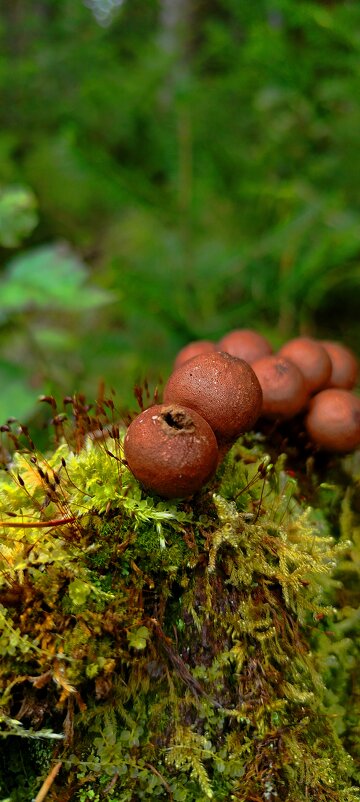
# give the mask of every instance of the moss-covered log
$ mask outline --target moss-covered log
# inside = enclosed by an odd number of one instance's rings
[[[352,704],[359,706],[359,685],[356,671],[359,591],[341,579],[358,576],[359,504],[356,460],[331,463],[327,484],[308,462],[307,477],[290,470],[277,445],[260,435],[250,435],[235,445],[212,484],[190,501],[170,503],[146,496],[123,463],[122,439],[117,427],[110,428],[109,436],[86,436],[78,421],[74,436],[68,434],[47,458],[41,457],[27,440],[5,464],[0,487],[1,520],[0,575],[1,732],[0,798],[22,802],[42,793],[54,802],[101,800],[124,802],[155,798],[177,802],[234,801],[249,802],[349,802],[360,799],[351,752],[358,754]]]

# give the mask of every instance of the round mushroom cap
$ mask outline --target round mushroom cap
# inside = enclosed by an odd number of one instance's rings
[[[331,372],[331,362],[330,357],[321,343],[309,337],[299,337],[289,341],[283,345],[279,351],[279,355],[292,361],[303,373],[308,392],[311,394],[320,390],[326,386],[330,378]]]
[[[189,343],[180,350],[177,355],[174,364],[174,369],[185,362],[189,359],[202,353],[210,353],[216,350],[216,346],[212,341],[208,340],[197,340]]]
[[[347,390],[339,388],[329,388],[320,392],[311,400],[309,410],[305,420],[306,429],[312,441],[324,450],[345,453],[353,450],[360,446],[360,398]]]
[[[259,416],[262,404],[262,394],[260,384],[249,363],[225,353],[217,351],[213,353],[198,355],[177,368],[170,377],[164,389],[164,403],[177,403],[195,410],[204,417],[215,433],[218,443],[232,442],[242,433],[251,429]]]
[[[328,385],[330,387],[336,387],[350,390],[356,385],[359,371],[359,363],[354,353],[348,348],[342,344],[334,341],[321,341],[321,345],[325,348],[330,358],[332,365],[332,370]]]
[[[218,463],[218,449],[215,436],[210,426],[196,411],[173,404],[153,405],[142,412],[131,422],[124,440],[124,451],[126,460],[132,473],[145,487],[161,496],[168,498],[182,498],[194,494],[208,481],[215,471]]]
[[[250,329],[237,329],[228,333],[219,341],[218,346],[219,350],[226,352],[233,356],[240,358],[251,364],[263,356],[271,354],[273,349],[267,339],[257,332]]]
[[[286,420],[293,417],[302,411],[306,405],[308,397],[305,381],[302,372],[293,362],[279,355],[268,355],[252,364],[253,369],[257,376],[263,392],[263,399],[262,414],[265,418]]]

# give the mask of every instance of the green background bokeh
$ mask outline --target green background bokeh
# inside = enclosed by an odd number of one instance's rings
[[[360,352],[359,301],[360,267],[360,3],[275,0],[158,0],[90,1],[3,0],[0,15],[0,341],[1,421],[13,414],[26,421],[36,417],[36,397],[41,393],[68,394],[80,390],[95,399],[101,381],[115,388],[121,409],[133,404],[133,384],[147,378],[152,386],[168,375],[176,351],[192,338],[218,338],[233,327],[254,327],[270,338],[274,347],[299,332],[340,339]]]

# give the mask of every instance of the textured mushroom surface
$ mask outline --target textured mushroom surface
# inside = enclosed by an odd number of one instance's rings
[[[178,367],[189,359],[202,353],[210,353],[216,351],[216,346],[212,341],[208,340],[198,340],[189,343],[180,350],[177,355],[174,364],[174,368]]]
[[[347,390],[336,388],[330,388],[319,393],[311,400],[308,414],[305,420],[305,426],[312,441],[325,450],[343,453],[353,450],[360,446],[360,398]]]
[[[259,380],[263,394],[262,416],[273,419],[289,419],[302,411],[307,403],[308,395],[304,378],[302,373],[296,365],[289,360],[277,355],[270,355],[264,357],[253,364],[253,369]]]
[[[331,375],[332,366],[329,355],[321,343],[309,337],[299,337],[289,341],[283,345],[279,351],[279,355],[292,361],[303,373],[309,393],[314,393],[326,387]]]
[[[240,358],[251,364],[262,357],[272,353],[272,348],[268,340],[256,331],[249,329],[237,329],[228,333],[219,341],[218,346],[219,350],[226,352],[233,356]]]
[[[258,418],[262,407],[262,391],[255,373],[247,362],[222,352],[198,355],[177,368],[170,377],[164,389],[164,402],[182,404],[195,410],[204,417],[213,430],[219,443],[231,442],[242,433],[251,429]]]
[[[130,424],[124,442],[125,457],[132,473],[145,487],[162,496],[169,498],[182,498],[193,494],[205,484],[216,470],[218,459],[218,449],[215,436],[210,426],[196,411],[174,404],[153,405],[141,413]]]
[[[340,343],[333,341],[322,341],[321,343],[327,352],[330,358],[332,366],[332,370],[328,384],[329,387],[336,387],[350,390],[356,385],[359,372],[359,364],[357,358],[350,349]]]

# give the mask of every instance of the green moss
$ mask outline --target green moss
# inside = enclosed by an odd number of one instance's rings
[[[276,460],[273,447],[257,436],[236,443],[213,483],[191,502],[168,503],[146,496],[123,464],[121,438],[96,442],[89,437],[76,453],[65,442],[46,459],[29,452],[16,455],[13,465],[1,478],[0,625],[2,735],[15,755],[15,742],[27,744],[36,735],[63,768],[52,786],[52,800],[61,800],[62,788],[69,788],[74,800],[109,798],[123,802],[153,797],[191,802],[204,799],[281,802],[350,802],[360,797],[353,780],[354,764],[347,753],[358,737],[349,689],[356,681],[358,617],[355,604],[359,536],[356,523],[357,477],[352,465],[352,480],[341,467],[341,482],[350,487],[340,510],[338,489],[335,503],[310,506],[283,454]],[[51,761],[41,766],[41,759],[33,761],[31,777],[37,776],[39,788]],[[340,580],[352,574],[352,582],[344,587]],[[309,495],[316,500],[315,477]],[[321,499],[331,491],[322,484]],[[19,802],[30,797],[20,790]],[[21,752],[27,764],[27,747]]]
[[[20,744],[19,738],[9,736],[0,752],[0,792],[2,800],[8,799],[12,802],[23,802],[23,800],[30,800],[34,798],[39,788],[39,778],[45,777],[50,770],[52,762],[53,746],[45,739],[38,740],[22,739]]]

